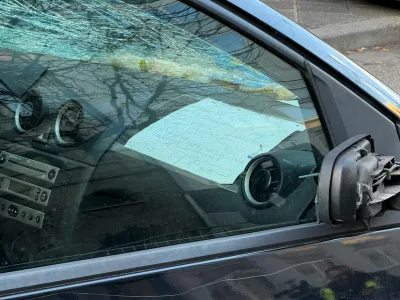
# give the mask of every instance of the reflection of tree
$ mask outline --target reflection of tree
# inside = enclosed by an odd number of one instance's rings
[[[290,287],[274,295],[274,299],[321,299],[325,300],[334,299],[397,299],[399,292],[399,278],[390,274],[390,270],[369,273],[356,271],[346,266],[335,266],[325,271],[330,283],[322,287],[316,287],[302,279],[297,285],[294,281],[289,283]]]
[[[25,63],[36,62],[49,66],[46,72],[34,86],[49,108],[48,123],[52,123],[63,104],[69,100],[76,100],[84,106],[86,114],[80,126],[83,139],[99,135],[109,126],[133,125],[140,129],[184,106],[208,97],[263,113],[281,114],[275,106],[280,104],[273,100],[284,98],[292,99],[294,95],[287,90],[302,90],[300,98],[307,97],[306,88],[299,72],[262,48],[213,19],[178,1],[169,0],[145,1],[134,1],[137,7],[118,0],[101,1],[87,0],[54,1],[36,0],[15,1],[6,0],[0,13],[0,45],[5,49],[0,56],[9,55],[16,63]],[[289,88],[275,88],[265,85],[267,78],[271,84],[278,83]],[[187,72],[196,64],[200,66],[198,74]],[[255,69],[264,71],[270,78]],[[220,76],[226,73],[228,77]]]
[[[109,64],[118,67],[126,67],[139,71],[143,63],[148,71],[172,77],[193,80],[197,82],[231,86],[241,89],[241,84],[234,81],[245,81],[259,86],[259,92],[290,98],[292,96],[283,89],[265,89],[266,77],[260,73],[253,71],[240,63],[241,60],[250,66],[259,68],[265,54],[264,50],[216,21],[177,1],[155,1],[145,4],[136,9],[120,1],[91,1],[87,0],[75,1],[17,1],[9,0],[4,3],[4,8],[0,16],[4,21],[0,29],[0,39],[3,46],[16,50],[40,53],[57,57],[63,57],[76,60],[89,59],[94,63]],[[215,39],[221,40],[220,47],[229,49],[225,52],[211,45]],[[234,62],[228,52],[240,59]],[[210,71],[213,77],[203,78]],[[235,44],[240,44],[241,48],[231,48]],[[147,14],[146,9],[152,12]],[[21,16],[15,21],[16,16]],[[31,41],[28,45],[27,38]]]
[[[264,113],[280,114],[274,108],[274,99],[293,99],[293,94],[283,87],[275,88],[273,80],[293,90],[306,89],[299,73],[267,51],[213,19],[182,3],[173,0],[135,1],[135,7],[118,0],[102,1],[85,0],[63,1],[28,0],[24,1],[6,0],[0,16],[0,46],[11,48],[3,51],[14,58],[14,62],[39,62],[48,66],[46,74],[36,83],[35,88],[49,107],[50,115],[49,120],[54,119],[65,101],[75,99],[90,108],[81,124],[83,139],[99,134],[112,124],[129,125],[136,121],[140,128],[190,103],[209,97]],[[256,71],[263,70],[271,79]]]
[[[301,89],[306,90],[299,72],[293,72],[293,68],[252,42],[211,18],[177,1],[168,0],[146,1],[128,1],[139,6],[134,7],[117,0],[102,1],[86,0],[26,0],[22,1],[4,0],[0,13],[0,48],[0,57],[9,57],[16,64],[27,64],[27,72],[32,61],[48,66],[47,70],[32,88],[38,92],[50,110],[44,124],[52,124],[65,101],[76,100],[85,108],[85,117],[80,125],[82,138],[98,137],[108,128],[113,126],[132,125],[133,130],[139,130],[184,106],[208,97],[263,113],[279,113],[274,109],[275,99],[294,97],[284,86],[291,90]],[[169,228],[156,222],[157,235],[167,234],[173,230],[181,233],[182,227],[175,228],[176,219],[186,217],[185,210],[169,223]],[[143,213],[143,235],[146,239],[150,214]],[[181,207],[181,203],[173,205],[178,198],[171,198],[171,208]],[[48,129],[45,125],[34,129],[34,134]],[[278,89],[270,87],[276,83],[280,84]],[[7,72],[16,72],[12,68]],[[133,135],[129,131],[128,138]],[[110,218],[107,214],[103,219]]]

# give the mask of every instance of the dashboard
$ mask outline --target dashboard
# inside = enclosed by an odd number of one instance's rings
[[[44,151],[92,165],[96,165],[102,154],[110,145],[126,128],[128,123],[120,108],[121,104],[116,97],[114,106],[110,99],[110,95],[94,94],[90,94],[90,91],[81,90],[77,92],[66,83],[57,80],[58,75],[51,71],[51,68],[41,66],[39,67],[30,65],[29,68],[43,68],[43,72],[34,74],[36,79],[33,85],[25,91],[19,89],[15,92],[7,86],[15,86],[15,82],[9,82],[9,72],[1,77],[2,81],[7,83],[0,95],[1,100],[0,113],[2,124],[1,137],[9,141],[27,145]],[[130,120],[137,118],[142,110],[134,108],[129,116]],[[90,64],[79,65],[80,72],[85,72],[85,67],[92,68]],[[26,73],[16,67],[16,72],[20,70],[22,79],[16,81],[25,81]],[[13,74],[12,79],[16,78],[18,74]],[[95,151],[90,151],[93,147],[97,147]],[[7,66],[12,69],[12,64]]]
[[[1,63],[0,69],[0,217],[2,242],[33,239],[37,242],[36,249],[29,249],[30,255],[71,241],[82,201],[89,185],[94,182],[93,173],[105,154],[142,112],[145,105],[141,102],[148,94],[144,93],[130,102],[125,97],[126,93],[134,96],[136,92],[118,91],[108,90],[104,81],[114,73],[109,67],[96,64],[47,58],[41,61],[27,60]],[[7,255],[9,261],[18,260],[16,253]],[[108,170],[108,178],[115,176]],[[97,78],[93,76],[96,72],[101,73]]]

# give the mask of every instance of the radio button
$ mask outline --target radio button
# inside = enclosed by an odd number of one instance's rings
[[[13,204],[9,205],[8,210],[8,214],[12,217],[16,217],[18,214],[19,210],[17,206],[15,205],[11,205]]]
[[[44,202],[46,201],[48,197],[48,193],[45,191],[43,191],[41,195],[41,201]]]
[[[48,179],[51,180],[56,176],[56,171],[53,169],[51,169],[48,173]]]

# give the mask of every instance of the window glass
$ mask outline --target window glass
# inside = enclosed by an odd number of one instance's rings
[[[165,0],[99,0],[3,0],[0,16],[0,270],[4,271],[141,250],[315,221],[314,200],[320,163],[328,149],[318,116],[301,73],[292,66],[235,31],[179,1]]]

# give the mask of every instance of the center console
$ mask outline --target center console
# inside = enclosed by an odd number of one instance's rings
[[[74,226],[82,197],[93,170],[91,166],[64,158],[55,156],[23,145],[0,141],[0,145],[4,145],[0,152],[0,209],[1,233],[11,241],[19,238],[28,236],[42,241],[44,245],[49,245],[48,238],[65,242],[69,240]]]
[[[43,223],[46,218],[56,217],[65,187],[61,186],[55,186],[55,182],[64,181],[57,178],[64,176],[67,181],[69,174],[63,174],[58,167],[47,164],[18,155],[13,154],[3,150],[0,154],[0,215],[39,229],[43,228]]]

